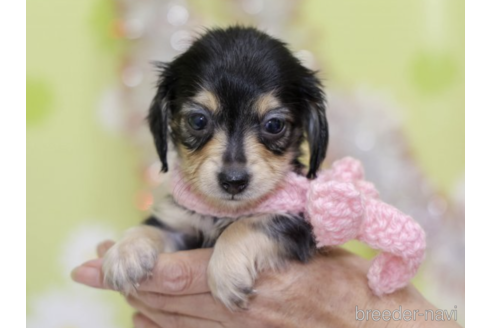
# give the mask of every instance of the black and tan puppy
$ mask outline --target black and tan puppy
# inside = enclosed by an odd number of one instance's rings
[[[253,28],[232,27],[209,31],[194,42],[188,50],[169,63],[159,65],[161,72],[157,93],[152,103],[148,119],[164,173],[168,170],[168,143],[172,148],[184,177],[194,190],[218,207],[241,208],[250,206],[276,188],[288,171],[294,171],[313,178],[325,156],[328,142],[328,129],[325,113],[324,95],[319,80],[293,56],[283,43]],[[213,294],[231,309],[246,306],[258,272],[267,268],[277,267],[289,260],[308,261],[315,251],[315,245],[309,224],[299,215],[266,215],[250,216],[238,219],[203,216],[175,204],[171,193],[156,199],[152,216],[141,226],[132,228],[105,255],[103,268],[107,284],[126,293],[131,292],[136,285],[150,273],[159,253],[215,246],[208,270],[208,281]],[[311,159],[306,172],[299,160],[301,144],[307,135]]]

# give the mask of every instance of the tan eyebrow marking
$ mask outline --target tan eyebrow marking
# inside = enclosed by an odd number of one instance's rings
[[[260,116],[263,116],[269,111],[276,108],[281,107],[280,101],[278,99],[274,94],[273,92],[271,92],[260,95],[256,101],[254,107]]]
[[[208,90],[201,90],[198,94],[193,97],[192,100],[193,101],[198,104],[202,105],[208,109],[213,113],[217,111],[219,107],[219,104],[217,96],[215,94]]]

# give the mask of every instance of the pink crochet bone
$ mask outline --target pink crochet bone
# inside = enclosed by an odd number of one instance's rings
[[[379,195],[373,184],[364,180],[363,168],[360,161],[347,157],[335,162],[330,170],[320,171],[316,179],[311,180],[290,172],[280,187],[274,192],[263,199],[255,208],[231,209],[215,208],[203,197],[192,191],[191,187],[183,181],[178,169],[173,176],[173,194],[176,202],[201,214],[234,218],[254,214],[279,213],[304,213],[307,220],[311,223],[318,247],[340,245],[352,239],[358,240],[382,252],[373,261],[368,273],[368,283],[373,292],[378,296],[392,292],[405,286],[416,273],[424,258],[425,248],[425,234],[421,227],[412,218],[380,200]]]

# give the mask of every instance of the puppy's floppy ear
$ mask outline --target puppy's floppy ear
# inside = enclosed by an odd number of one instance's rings
[[[160,74],[158,82],[156,95],[152,101],[147,119],[149,123],[150,129],[154,139],[154,143],[159,157],[162,164],[162,172],[168,172],[167,155],[168,121],[170,113],[169,96],[170,87],[173,80],[168,64],[159,62],[153,64],[155,64],[159,70]]]
[[[311,179],[316,177],[316,173],[324,159],[327,151],[329,137],[328,124],[325,113],[326,109],[326,101],[321,82],[316,77],[313,72],[309,72],[309,75],[305,78],[301,87],[302,89],[307,108],[304,113],[304,127],[306,131],[309,145],[310,153],[309,171],[308,172],[307,177]]]

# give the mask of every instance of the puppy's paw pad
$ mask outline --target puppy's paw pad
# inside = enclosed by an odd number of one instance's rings
[[[141,281],[152,276],[151,272],[156,262],[158,255],[158,251],[151,242],[142,241],[138,240],[131,243],[123,241],[118,243],[111,247],[104,257],[103,263],[104,283],[109,287],[127,294],[135,291]]]

